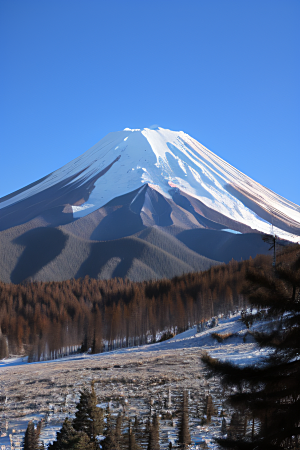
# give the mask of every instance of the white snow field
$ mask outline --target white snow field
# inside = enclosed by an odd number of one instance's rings
[[[18,202],[44,190],[72,176],[78,174],[70,183],[83,183],[103,171],[103,175],[98,178],[88,200],[84,204],[72,206],[74,217],[82,217],[103,206],[113,199],[148,184],[166,197],[170,199],[170,188],[177,188],[202,202],[208,207],[255,230],[267,233],[273,232],[281,238],[296,242],[300,239],[298,235],[279,229],[260,217],[243,203],[241,199],[246,199],[245,203],[255,205],[254,209],[263,211],[277,217],[300,230],[300,207],[259,184],[220,158],[194,139],[182,131],[174,131],[156,127],[140,129],[127,129],[110,133],[83,154],[34,185],[0,203],[0,209]]]

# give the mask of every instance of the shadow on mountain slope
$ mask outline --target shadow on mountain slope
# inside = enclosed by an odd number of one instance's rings
[[[139,231],[145,228],[142,221],[141,216],[132,212],[128,209],[127,205],[125,205],[115,209],[116,210],[111,209],[105,217],[101,221],[95,229],[91,235],[91,239],[94,240],[103,241],[115,239],[119,239],[134,234]]]
[[[164,228],[156,227],[150,227],[136,234],[138,238],[150,243],[172,255],[187,264],[193,267],[195,271],[205,270],[209,269],[211,265],[220,264],[220,261],[215,261],[199,254],[188,247],[178,239],[170,234],[167,233]]]
[[[83,263],[75,276],[76,278],[83,277],[87,274],[93,278],[106,278],[108,274],[108,266],[112,267],[108,277],[127,277],[134,281],[141,281],[145,279],[160,278],[165,277],[170,278],[177,275],[195,270],[192,266],[182,261],[170,254],[149,243],[135,237],[129,237],[112,241],[100,242],[94,242],[91,246],[90,255]]]
[[[22,235],[14,239],[13,243],[18,245],[25,246],[25,248],[20,256],[14,269],[11,274],[11,282],[16,284],[34,276],[41,268],[45,266],[59,255],[63,250],[69,237],[58,229],[54,228],[39,227],[28,231]]]
[[[188,247],[199,254],[211,259],[216,259],[223,262],[228,263],[232,258],[237,261],[249,259],[250,255],[253,259],[258,254],[269,254],[269,245],[262,240],[262,235],[257,233],[235,234],[229,232],[203,229],[193,229],[184,231],[175,236]]]
[[[171,217],[172,209],[168,201],[160,194],[146,184],[142,188],[114,199],[102,208],[104,216],[91,234],[90,239],[101,241],[117,239],[135,234],[145,229],[147,225],[150,226],[155,225],[168,226],[173,224]]]

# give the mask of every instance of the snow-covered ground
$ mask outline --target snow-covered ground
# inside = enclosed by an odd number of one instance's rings
[[[220,414],[223,400],[217,381],[206,382],[201,371],[201,358],[202,350],[208,352],[211,356],[232,361],[240,365],[257,363],[265,353],[261,352],[241,320],[240,314],[219,320],[219,325],[197,333],[196,326],[164,342],[119,350],[95,355],[81,354],[47,362],[28,363],[26,358],[11,358],[0,361],[0,375],[1,393],[8,396],[5,400],[2,419],[7,419],[7,430],[0,439],[0,445],[8,445],[10,435],[13,442],[20,442],[28,420],[33,419],[38,422],[44,414],[46,419],[42,436],[45,443],[54,439],[55,435],[68,412],[74,413],[75,404],[78,400],[78,393],[84,383],[89,384],[91,380],[96,378],[99,384],[97,388],[103,401],[108,398],[117,399],[123,396],[129,400],[127,413],[133,415],[138,411],[145,419],[148,413],[147,398],[163,399],[168,392],[172,392],[172,398],[177,405],[183,388],[191,389],[190,407],[194,414],[190,421],[192,439],[196,442],[206,441],[209,448],[215,448],[213,438],[219,436],[222,418]],[[195,418],[196,407],[199,403],[199,395],[202,391],[202,396],[209,392],[213,395],[218,414],[213,418],[211,424],[202,426],[199,419]],[[176,427],[169,426],[170,421],[162,421],[162,436],[176,438]],[[16,404],[15,396],[28,396],[30,404]],[[221,343],[213,336],[214,332],[220,335],[230,335]],[[51,403],[45,403],[44,393]],[[114,406],[116,415],[120,406]],[[254,327],[261,326],[258,321]],[[48,411],[45,415],[45,406]]]
[[[122,131],[110,133],[85,153],[51,174],[41,181],[2,202],[0,209],[29,197],[69,178],[76,175],[70,183],[83,183],[101,173],[86,203],[72,206],[74,217],[82,217],[101,207],[114,198],[123,195],[148,184],[166,197],[170,199],[170,188],[176,188],[198,199],[210,208],[232,219],[265,233],[271,233],[271,224],[259,216],[234,195],[243,195],[264,210],[298,227],[300,222],[300,207],[269,190],[236,169],[213,153],[183,131],[173,131],[158,127],[154,129],[146,128],[138,130],[126,128]],[[298,242],[300,237],[274,227],[274,233],[282,238]]]

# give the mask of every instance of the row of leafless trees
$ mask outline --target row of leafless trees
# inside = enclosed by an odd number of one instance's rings
[[[90,347],[94,353],[122,346],[139,345],[156,339],[157,333],[165,330],[180,331],[194,324],[208,319],[215,315],[243,306],[242,288],[246,272],[249,264],[261,264],[266,257],[261,256],[252,261],[234,262],[214,267],[207,271],[188,274],[169,280],[165,279],[156,281],[137,283],[122,279],[100,280],[86,278],[82,279],[73,279],[62,282],[33,282],[19,285],[0,283],[0,322],[1,330],[0,345],[1,357],[11,354],[29,353],[32,359],[48,359],[73,352],[83,343],[83,351]]]

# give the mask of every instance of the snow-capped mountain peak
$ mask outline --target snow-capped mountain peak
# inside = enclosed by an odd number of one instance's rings
[[[49,203],[50,196],[61,194],[61,204],[64,208],[71,207],[74,218],[82,217],[102,207],[115,198],[138,189],[147,184],[167,199],[172,199],[177,190],[197,200],[206,207],[232,220],[264,233],[270,233],[273,225],[275,235],[293,241],[300,241],[300,207],[269,190],[242,173],[210,151],[194,139],[182,131],[171,131],[154,125],[149,128],[139,129],[126,128],[122,131],[110,133],[83,154],[38,182],[34,183],[26,188],[2,199],[0,203],[0,210],[4,220],[9,218],[6,213],[24,202],[28,203],[33,198],[37,213],[39,207],[46,208]],[[56,200],[53,205],[58,205]]]

